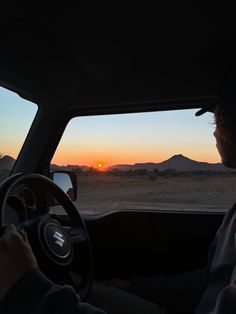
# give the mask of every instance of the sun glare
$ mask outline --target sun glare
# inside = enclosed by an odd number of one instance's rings
[[[102,168],[102,164],[100,162],[98,165],[99,170],[100,169]]]

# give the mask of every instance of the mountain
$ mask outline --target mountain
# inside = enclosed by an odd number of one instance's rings
[[[90,167],[83,165],[82,166],[78,165],[72,165],[60,166],[55,164],[51,164],[50,167],[52,171],[64,171],[62,170],[68,171],[66,170],[74,171],[81,170],[79,171],[85,172],[90,170]]]
[[[11,170],[15,162],[15,159],[10,156],[6,155],[4,155],[4,156],[0,158],[0,170]]]
[[[222,163],[215,163],[199,162],[191,159],[182,155],[183,154],[179,154],[173,156],[167,160],[164,161],[159,163],[137,163],[133,165],[116,165],[112,166],[107,169],[112,171],[116,170],[125,171],[132,170],[147,169],[148,171],[152,171],[155,169],[162,171],[170,169],[174,169],[177,171],[190,171],[188,172],[195,171],[229,171],[229,169],[225,167]]]
[[[123,164],[113,165],[105,170],[112,171],[118,170],[120,171],[124,171],[146,169],[151,172],[156,168],[158,171],[162,171],[170,169],[174,169],[177,171],[191,172],[194,171],[229,171],[229,168],[225,167],[222,163],[215,163],[199,162],[191,159],[182,155],[183,154],[179,154],[173,156],[165,161],[158,163],[149,162],[145,163],[137,163],[132,165],[128,164]],[[91,167],[85,166],[74,165],[60,166],[53,164],[51,166],[51,170],[70,170],[74,171],[79,170],[83,172],[89,171]],[[15,159],[5,154],[0,160],[0,170],[11,170],[14,164]]]

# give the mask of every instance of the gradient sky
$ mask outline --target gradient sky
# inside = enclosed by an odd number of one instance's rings
[[[97,167],[100,162],[104,168],[113,164],[144,162],[160,162],[176,154],[182,154],[192,159],[200,161],[216,162],[220,162],[220,158],[216,150],[214,138],[212,134],[214,130],[213,115],[208,113],[198,118],[194,116],[196,110],[188,110],[131,114],[99,116],[85,117],[80,117],[72,119],[64,133],[62,140],[55,154],[52,162],[59,164],[72,164],[87,165]],[[12,92],[0,87],[0,153],[9,155],[16,158],[37,110],[37,106],[21,98]]]
[[[0,154],[9,155],[15,158],[17,157],[21,147],[27,134],[38,108],[35,104],[24,99],[12,92],[0,87]]]

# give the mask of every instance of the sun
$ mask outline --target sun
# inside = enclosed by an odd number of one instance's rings
[[[103,160],[99,160],[95,162],[94,165],[97,170],[101,171],[105,170],[105,164],[106,164]]]

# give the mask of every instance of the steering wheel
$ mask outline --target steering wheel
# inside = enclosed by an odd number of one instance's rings
[[[80,285],[76,289],[82,300],[85,300],[91,290],[93,275],[92,277],[93,270],[91,244],[85,224],[77,208],[68,195],[51,180],[43,175],[33,173],[31,174],[17,174],[10,177],[3,182],[0,187],[0,228],[4,223],[4,216],[7,199],[12,194],[13,189],[23,184],[33,187],[37,187],[42,192],[56,199],[60,205],[62,205],[68,216],[70,223],[63,223],[54,217],[48,214],[41,214],[34,218],[23,222],[18,228],[24,229],[28,236],[31,247],[39,263],[40,268],[52,279],[57,282],[64,283],[65,278],[68,277],[69,270],[74,269],[79,265],[81,269],[81,280]]]

